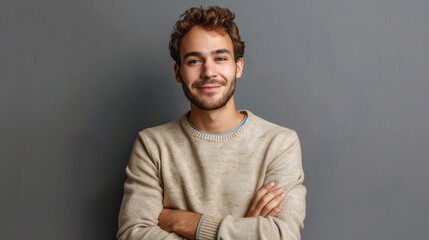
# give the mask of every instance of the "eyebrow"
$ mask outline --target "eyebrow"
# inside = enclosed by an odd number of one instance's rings
[[[211,52],[210,55],[220,54],[224,53],[231,54],[231,53],[228,49],[222,48],[224,49],[218,49]],[[185,59],[189,57],[194,56],[198,57],[202,55],[202,53],[200,52],[192,51],[194,52],[189,52],[184,55],[184,59]]]

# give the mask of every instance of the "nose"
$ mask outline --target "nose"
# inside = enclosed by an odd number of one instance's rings
[[[216,71],[215,63],[213,61],[207,60],[202,64],[201,75],[199,76],[203,79],[209,79],[213,78],[217,76]]]

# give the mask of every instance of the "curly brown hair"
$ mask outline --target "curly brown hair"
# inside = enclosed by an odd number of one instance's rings
[[[227,8],[221,8],[217,6],[211,6],[206,9],[193,7],[181,15],[182,19],[177,21],[174,27],[169,45],[170,54],[174,61],[180,66],[181,62],[180,57],[180,43],[182,39],[192,28],[197,25],[209,30],[222,31],[228,34],[232,41],[233,42],[234,56],[235,61],[243,57],[245,45],[243,41],[241,41],[238,28],[233,20],[236,15]]]

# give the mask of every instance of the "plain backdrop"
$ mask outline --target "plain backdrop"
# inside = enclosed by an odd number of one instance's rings
[[[129,155],[138,131],[176,119],[190,108],[180,86],[174,81],[173,66],[168,49],[169,36],[176,20],[188,7],[218,5],[228,7],[236,13],[236,21],[246,45],[244,75],[237,83],[236,100],[239,109],[248,109],[267,120],[297,131],[302,145],[307,197],[307,215],[302,239],[350,240],[373,239],[426,239],[429,234],[429,174],[429,43],[429,0],[282,0],[180,1],[39,0],[0,0],[0,239],[114,239]]]

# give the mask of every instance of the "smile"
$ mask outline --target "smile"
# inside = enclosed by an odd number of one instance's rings
[[[217,90],[222,86],[200,86],[202,87],[197,87],[198,90],[204,92],[212,92]]]

